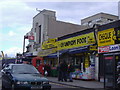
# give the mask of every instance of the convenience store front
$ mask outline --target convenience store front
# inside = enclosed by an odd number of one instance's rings
[[[119,90],[120,88],[120,20],[116,21],[102,26],[100,28],[99,26],[98,37],[98,46],[99,60],[100,64],[99,62],[100,67],[99,74],[100,72],[99,77],[101,77],[99,78],[104,77],[104,88],[106,89]]]
[[[67,54],[63,54],[64,56],[64,58],[62,59],[66,60],[67,63],[72,62],[72,63],[75,67],[75,71],[72,76],[73,78],[78,79],[91,80],[95,79],[95,58],[97,53],[96,49],[97,50],[95,37],[94,33],[94,29],[92,28],[89,29],[75,33],[65,36],[62,38],[61,36],[60,40],[58,37],[58,49],[59,51],[64,50],[69,50],[65,53]],[[91,47],[95,47],[95,49],[93,50],[91,50]],[[61,54],[60,58],[63,57]]]

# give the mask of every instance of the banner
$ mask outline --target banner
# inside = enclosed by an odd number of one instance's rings
[[[95,44],[96,40],[95,42],[94,32],[90,32],[92,33],[89,33],[82,35],[70,38],[63,40],[58,41],[58,50],[67,49],[78,47],[87,46],[88,45]]]
[[[111,28],[106,30],[100,31],[98,33],[98,46],[104,46],[111,45],[115,44],[116,37],[114,28]]]

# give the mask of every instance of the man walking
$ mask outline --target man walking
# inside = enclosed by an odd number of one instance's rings
[[[62,74],[61,78],[62,82],[64,80],[66,83],[67,81],[67,74],[68,66],[66,62],[67,61],[64,61],[60,64],[61,76]]]
[[[70,64],[69,62],[68,69],[69,81],[72,82],[73,82],[72,75],[74,71],[74,68],[71,62]]]

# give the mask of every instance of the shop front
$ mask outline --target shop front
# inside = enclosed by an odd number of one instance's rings
[[[69,50],[70,57],[71,63],[72,61],[75,68],[75,71],[72,76],[74,79],[89,80],[94,80],[95,78],[95,59],[97,52],[95,51],[91,51],[89,47],[91,46],[86,46],[82,47],[74,49]]]
[[[101,55],[103,55],[103,57],[102,57],[104,61],[103,60],[104,75],[104,87],[107,88],[119,88],[120,90],[120,44],[115,44],[117,45],[112,45],[101,47],[99,47],[99,53],[107,52]]]
[[[117,22],[113,22],[109,24],[104,25],[99,28],[98,35],[98,46],[99,60],[100,64],[99,62],[100,69],[99,72],[100,70],[99,74],[100,72],[99,76],[100,78],[103,77],[104,79],[104,88],[107,89],[113,89],[111,90],[116,89],[114,90],[118,89],[119,90],[120,88],[120,21],[115,21]]]
[[[47,71],[47,73],[50,77],[52,75],[51,72],[55,70],[56,62],[57,62],[57,58],[55,57],[46,57],[49,55],[53,53],[57,52],[56,49],[57,48],[48,48],[50,49],[46,49],[39,51],[38,56],[38,57],[42,57],[43,59],[43,61],[44,71]],[[39,64],[40,66],[40,63]],[[45,69],[46,69],[47,70],[45,70]],[[44,73],[45,73],[46,72],[44,72]],[[48,74],[48,72],[49,72],[49,73]]]
[[[68,50],[64,57],[66,57],[63,59],[65,59],[67,63],[72,62],[75,68],[75,72],[74,70],[72,77],[75,79],[90,80],[96,79],[95,78],[95,58],[97,53],[96,49],[97,50],[96,42],[94,33],[94,29],[92,28],[79,32],[68,35],[63,37],[64,39],[58,41],[58,50]]]

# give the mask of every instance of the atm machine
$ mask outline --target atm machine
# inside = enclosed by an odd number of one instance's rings
[[[104,87],[105,89],[116,90],[120,90],[120,53],[110,53],[106,54],[102,54],[104,55]]]

